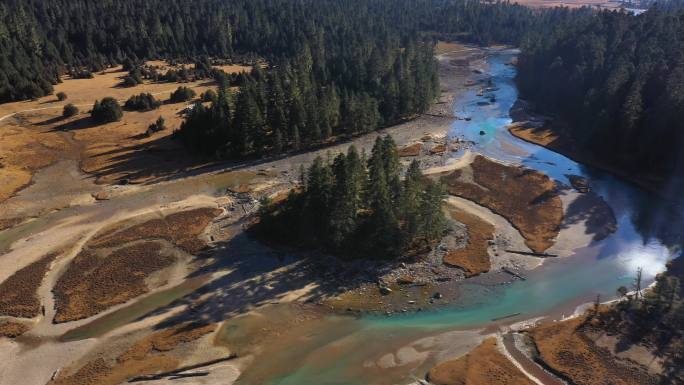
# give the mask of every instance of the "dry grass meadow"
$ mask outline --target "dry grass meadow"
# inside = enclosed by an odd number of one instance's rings
[[[471,277],[489,271],[491,266],[488,251],[488,242],[494,239],[494,235],[495,227],[489,223],[476,216],[456,208],[450,208],[449,213],[453,219],[466,225],[468,238],[466,246],[460,249],[450,250],[444,258],[444,264],[458,267],[464,270],[466,277]]]
[[[491,336],[479,346],[466,355],[457,359],[444,362],[431,369],[428,374],[430,383],[436,385],[535,385],[510,362],[497,348],[497,340]]]
[[[150,290],[147,280],[152,274],[171,266],[178,261],[170,252],[163,241],[166,241],[188,253],[197,253],[207,245],[198,237],[209,224],[221,211],[207,207],[170,214],[162,218],[149,219],[141,223],[119,225],[113,229],[108,229],[88,242],[59,279],[53,289],[55,295],[56,307],[55,324],[87,318],[146,293]]]
[[[55,93],[64,91],[69,99],[59,102],[53,94],[36,100],[0,104],[0,180],[5,181],[0,188],[0,203],[30,183],[32,175],[42,168],[62,159],[78,160],[84,172],[94,174],[99,183],[111,183],[125,178],[134,183],[148,181],[196,165],[198,160],[188,156],[180,145],[168,137],[179,126],[182,120],[181,112],[188,103],[164,104],[158,109],[146,112],[126,111],[121,121],[100,125],[91,123],[88,113],[95,101],[108,96],[116,98],[122,105],[130,96],[146,92],[163,101],[180,85],[192,88],[199,95],[204,91],[217,88],[211,79],[182,83],[157,83],[148,81],[135,87],[120,87],[121,79],[127,75],[119,66],[94,75],[94,79],[76,79],[64,78],[62,83],[55,85]],[[147,127],[160,116],[164,118],[168,129],[146,136]],[[62,118],[62,108],[69,103],[76,105],[80,112],[71,118]],[[249,71],[250,67],[235,65],[217,67],[229,72]],[[160,66],[164,62],[154,62]]]
[[[556,191],[556,183],[544,174],[524,168],[504,165],[481,156],[477,156],[469,167],[457,170],[443,177],[447,190],[450,194],[471,200],[489,209],[507,219],[521,234],[525,238],[527,246],[535,252],[541,253],[553,245],[555,238],[558,234],[563,218],[562,202]]]
[[[540,356],[540,360],[557,374],[577,385],[654,385],[659,383],[658,379],[650,375],[642,368],[627,360],[621,360],[610,353],[608,349],[597,346],[590,337],[579,328],[584,321],[584,316],[572,320],[544,325],[534,328],[530,332]]]
[[[23,323],[14,322],[6,321],[0,321],[0,338],[4,337],[7,338],[15,338],[21,335],[29,330],[29,326]]]
[[[55,379],[49,382],[50,385],[88,385],[92,384],[105,385],[113,385],[122,383],[136,376],[149,375],[173,370],[179,367],[183,357],[170,352],[184,345],[190,343],[215,330],[217,324],[208,324],[208,325],[183,323],[170,328],[161,330],[139,340],[114,359],[106,359],[102,357],[95,358],[73,372],[68,368]]]
[[[112,247],[143,239],[163,239],[173,243],[178,247],[189,253],[196,253],[202,250],[206,245],[198,237],[215,217],[223,211],[212,208],[199,208],[191,210],[172,213],[161,218],[151,219],[138,224],[129,225],[125,224],[113,229],[108,230],[97,236],[90,241],[88,246],[94,248]]]
[[[130,246],[126,246],[109,253],[84,250],[77,255],[53,288],[56,311],[54,322],[59,323],[72,321],[90,317],[145,293],[149,290],[145,279],[155,272],[170,266],[175,262],[175,258],[162,252],[162,246],[156,242],[143,242]]]
[[[46,273],[52,261],[57,257],[58,253],[51,253],[23,268],[19,270],[0,284],[0,315],[10,316],[24,318],[31,318],[39,316],[41,303],[37,295],[37,290],[41,284]]]

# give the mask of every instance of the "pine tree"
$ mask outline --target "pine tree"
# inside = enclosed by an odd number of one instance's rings
[[[420,214],[419,233],[427,239],[431,240],[440,239],[446,223],[446,218],[443,210],[444,190],[442,184],[429,180],[426,183],[425,188],[420,201]]]
[[[403,183],[403,187],[401,197],[400,209],[405,223],[405,232],[410,239],[414,238],[418,231],[420,224],[420,214],[422,194],[422,183],[423,176],[418,162],[414,159],[409,166]]]

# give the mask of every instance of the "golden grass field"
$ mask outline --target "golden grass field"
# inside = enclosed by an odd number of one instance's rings
[[[630,362],[621,360],[612,355],[607,349],[599,347],[579,328],[585,317],[579,317],[571,320],[539,326],[531,330],[530,334],[539,352],[541,360],[556,373],[578,385],[654,385],[659,383],[658,379],[650,375],[646,371]]]
[[[445,183],[449,194],[471,200],[489,209],[507,219],[521,234],[525,239],[526,245],[536,252],[543,252],[554,244],[554,239],[558,234],[563,218],[563,209],[561,200],[556,191],[556,183],[547,176],[538,172],[520,167],[508,166],[477,155],[467,170],[460,169],[450,173],[442,178]]]
[[[431,384],[439,385],[535,385],[510,362],[497,348],[497,340],[491,336],[476,348],[466,355],[457,359],[441,363],[430,370],[428,374],[428,378]]]
[[[169,135],[180,126],[182,118],[179,113],[188,103],[164,104],[158,109],[146,112],[126,111],[121,121],[100,125],[91,124],[88,112],[95,101],[108,96],[118,99],[122,105],[130,96],[145,92],[151,93],[158,99],[164,101],[181,83],[154,83],[147,81],[143,84],[128,88],[120,87],[121,78],[127,75],[119,66],[94,75],[94,79],[70,79],[65,77],[62,83],[55,85],[55,92],[66,92],[68,99],[60,103],[53,94],[36,100],[0,104],[0,180],[5,181],[0,188],[0,203],[31,182],[33,173],[61,159],[79,160],[84,171],[95,175],[99,183],[111,183],[124,178],[134,183],[151,180],[196,165],[198,160],[188,155],[179,144],[169,139]],[[211,78],[182,84],[195,90],[198,96],[205,91],[216,87]],[[166,120],[167,130],[145,137],[146,128],[160,116]],[[63,106],[68,103],[76,105],[80,111],[77,115],[67,119],[61,118]],[[250,67],[235,65],[217,67],[230,72],[250,71]]]
[[[452,266],[456,266],[464,270],[466,277],[471,277],[489,271],[491,266],[488,251],[488,242],[494,239],[494,235],[495,227],[489,223],[476,216],[459,209],[450,207],[449,212],[452,218],[466,225],[468,238],[466,246],[460,249],[450,250],[444,258],[444,263]]]

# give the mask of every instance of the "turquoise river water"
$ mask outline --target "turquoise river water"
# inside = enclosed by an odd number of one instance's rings
[[[422,377],[437,355],[433,336],[438,339],[452,331],[488,327],[495,318],[517,313],[521,315],[507,321],[511,322],[547,315],[558,317],[569,313],[579,304],[591,302],[599,293],[604,300],[614,297],[616,289],[622,285],[631,286],[636,268],[641,267],[647,282],[663,270],[667,261],[679,255],[676,248],[666,246],[673,236],[668,230],[680,228],[681,208],[672,202],[665,202],[613,177],[579,164],[561,155],[513,137],[505,128],[511,121],[509,111],[519,95],[514,82],[515,67],[507,64],[518,53],[512,49],[489,56],[482,77],[491,77],[493,90],[482,97],[474,88],[460,95],[453,105],[456,115],[470,117],[471,121],[455,120],[451,135],[476,141],[474,151],[490,157],[536,169],[563,183],[568,183],[567,174],[581,175],[590,179],[593,190],[603,197],[613,210],[618,224],[616,233],[577,251],[571,257],[547,260],[541,267],[530,272],[527,280],[498,287],[462,283],[463,300],[446,308],[400,316],[365,316],[357,318],[331,316],[318,327],[297,340],[288,348],[261,358],[245,375],[240,383],[257,383],[286,385],[365,384],[405,384]],[[386,353],[393,353],[390,365],[377,365]],[[415,356],[426,358],[416,364]],[[491,96],[495,96],[495,103],[489,103]]]

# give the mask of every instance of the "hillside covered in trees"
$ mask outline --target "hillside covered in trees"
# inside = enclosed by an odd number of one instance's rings
[[[591,18],[576,18],[540,38],[526,42],[520,57],[518,81],[522,95],[534,102],[539,110],[557,115],[568,122],[570,128],[562,133],[571,137],[579,150],[588,153],[610,165],[622,169],[631,174],[666,177],[682,171],[681,149],[684,144],[684,18],[684,11],[668,12],[656,7],[638,16],[617,12],[602,12]]]
[[[350,86],[359,91],[368,91],[388,70],[377,67],[395,64],[386,55],[395,56],[393,50],[419,38],[418,33],[423,31],[449,34],[468,41],[485,44],[499,42],[516,44],[540,23],[546,23],[547,16],[535,17],[533,12],[523,7],[504,3],[487,4],[476,1],[454,0],[298,0],[283,2],[271,0],[197,0],[191,2],[180,0],[120,1],[116,0],[8,0],[0,3],[0,102],[39,97],[50,93],[61,74],[72,73],[79,77],[111,65],[161,58],[180,59],[206,55],[223,58],[240,57],[263,57],[270,61],[280,58],[294,60],[310,55],[311,70],[318,80],[335,81],[338,87]]]
[[[277,203],[264,202],[260,221],[255,231],[272,241],[309,249],[321,249],[343,257],[365,257],[388,258],[402,256],[408,251],[426,250],[435,240],[440,240],[446,225],[446,220],[442,207],[444,192],[440,183],[424,178],[416,161],[410,165],[403,180],[399,177],[402,172],[395,143],[389,135],[383,138],[378,137],[368,160],[351,145],[346,155],[341,153],[331,161],[317,158],[303,176],[303,184],[300,191],[292,191],[285,201]]]

